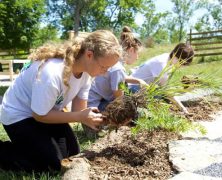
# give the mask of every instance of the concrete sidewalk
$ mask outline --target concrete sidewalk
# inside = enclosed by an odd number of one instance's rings
[[[203,121],[199,123],[204,126],[207,131],[207,134],[203,135],[197,132],[190,132],[182,134],[183,138],[182,140],[173,141],[169,143],[169,152],[170,160],[173,166],[179,173],[170,180],[186,180],[188,179],[193,180],[197,180],[201,179],[206,180],[222,179],[222,129],[221,131],[222,123],[222,111],[221,111],[214,115],[214,120],[209,122]]]
[[[182,134],[182,140],[173,141],[169,143],[168,148],[169,146],[169,158],[173,166],[178,172],[175,176],[170,179],[173,180],[217,180],[222,179],[222,118],[222,111],[220,111],[215,114],[210,115],[214,119],[211,121],[205,121],[208,119],[202,119],[204,120],[197,123],[201,125],[206,129],[207,133],[204,135],[199,132],[195,131],[190,131],[186,133]],[[192,95],[191,93],[183,95],[180,99],[185,100],[191,100],[196,99],[212,94],[211,90],[206,93],[206,91],[197,91]]]

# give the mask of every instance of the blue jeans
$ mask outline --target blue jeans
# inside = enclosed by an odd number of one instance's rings
[[[129,91],[133,93],[135,93],[140,90],[140,85],[130,85],[129,87]]]
[[[98,107],[99,111],[101,111],[101,112],[105,110],[106,106],[111,102],[104,99],[102,99]]]

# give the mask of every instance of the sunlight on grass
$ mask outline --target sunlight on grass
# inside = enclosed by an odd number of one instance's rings
[[[0,140],[4,141],[9,140],[9,138],[4,129],[1,123],[0,125]]]
[[[90,145],[95,142],[96,138],[87,138],[84,132],[81,124],[79,123],[72,123],[70,124],[73,129],[74,133],[77,135],[80,145],[81,151],[85,150],[85,149],[89,148]]]
[[[180,80],[183,75],[188,75],[192,74],[194,75],[203,74],[210,75],[216,78],[222,78],[222,73],[221,69],[222,65],[222,61],[215,61],[211,62],[198,64],[191,64],[190,66],[182,67],[176,72],[175,73],[171,80],[175,81]]]
[[[8,172],[0,170],[0,180],[61,180],[61,174],[59,173],[52,175],[48,173],[36,173],[32,172],[34,173],[19,172],[7,171]]]

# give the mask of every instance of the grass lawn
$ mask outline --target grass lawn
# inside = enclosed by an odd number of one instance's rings
[[[172,78],[174,80],[178,80],[184,75],[195,75],[202,74],[207,76],[208,75],[212,77],[218,78],[222,78],[222,73],[221,69],[222,65],[222,61],[214,61],[212,62],[200,63],[198,64],[194,63],[189,66],[186,66],[179,69],[177,71]],[[222,86],[222,81],[221,84]]]
[[[216,78],[218,77],[222,78],[222,73],[221,69],[222,65],[222,61],[214,61],[210,62],[211,61],[204,63],[197,63],[197,59],[194,59],[194,62],[189,66],[180,68],[173,76],[173,80],[180,80],[180,78],[184,75],[188,75],[204,73]],[[33,179],[46,180],[54,180],[61,179],[60,174],[52,175],[46,174],[48,173],[36,174],[37,173],[29,174],[21,172],[20,173],[10,172],[5,172],[0,170],[0,180],[2,179],[7,180],[29,180]],[[153,48],[151,48],[145,49],[141,51],[140,57],[136,64],[134,65],[135,66],[139,65],[148,59],[154,56],[167,52],[169,53],[175,46],[177,44],[173,44],[171,45],[158,45]],[[81,125],[72,124],[73,128],[75,132],[79,138],[79,141],[81,145],[82,150],[88,147],[93,141],[92,139],[87,139],[84,135],[82,130]],[[2,126],[0,124],[0,139],[3,140],[8,140],[8,136],[6,134]],[[0,86],[0,95],[3,95],[6,88],[1,88]],[[132,66],[128,66],[127,69],[131,68]],[[222,56],[221,59],[222,60]]]

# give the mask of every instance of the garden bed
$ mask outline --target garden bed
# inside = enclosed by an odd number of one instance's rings
[[[113,131],[109,134],[102,138],[98,139],[94,145],[84,152],[84,156],[89,160],[90,168],[89,173],[90,179],[96,180],[111,179],[128,179],[126,180],[135,179],[155,179],[159,180],[168,179],[176,173],[173,168],[169,160],[168,141],[181,139],[181,135],[161,129],[157,129],[151,132],[139,132],[136,136],[132,136],[131,132],[129,127],[124,126],[119,128],[117,132]],[[183,103],[187,108],[190,113],[188,117],[191,121],[208,120],[213,119],[210,115],[222,109],[222,99],[215,96],[211,96],[205,100],[189,101]],[[185,116],[185,114],[177,110],[176,113],[182,116]]]
[[[166,179],[174,174],[173,169],[168,159],[168,151],[167,142],[170,140],[177,139],[180,137],[175,133],[169,132],[162,130],[158,130],[151,132],[142,132],[134,137],[132,136],[129,128],[125,127],[119,129],[117,134],[115,133],[110,134],[108,137],[101,139],[90,150],[85,152],[87,158],[90,162],[91,167],[90,170],[90,179],[146,179]]]
[[[212,95],[207,97],[193,101],[191,100],[183,102],[183,104],[187,109],[189,113],[190,114],[184,114],[186,113],[179,111],[178,109],[174,110],[176,109],[172,110],[177,114],[187,118],[188,119],[192,121],[210,121],[214,118],[211,116],[217,112],[222,110],[222,101],[221,97],[215,96],[216,95]]]

